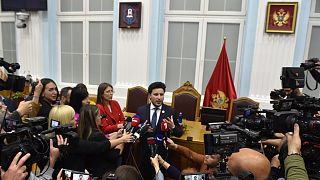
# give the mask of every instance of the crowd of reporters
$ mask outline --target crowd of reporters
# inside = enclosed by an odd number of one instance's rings
[[[122,153],[126,143],[131,143],[134,139],[132,133],[124,131],[124,116],[118,103],[112,99],[113,87],[107,83],[102,83],[98,89],[97,105],[91,105],[86,87],[82,83],[73,88],[69,87],[63,88],[60,95],[57,86],[53,80],[46,78],[39,80],[35,86],[33,86],[27,101],[21,101],[17,109],[7,114],[5,119],[15,119],[26,123],[26,117],[42,116],[48,118],[48,128],[50,129],[53,120],[58,121],[60,126],[68,124],[75,128],[74,130],[79,136],[78,140],[73,142],[57,134],[52,133],[48,135],[52,137],[50,141],[50,150],[48,164],[40,165],[42,173],[36,176],[25,163],[31,155],[20,152],[14,157],[9,167],[5,170],[1,169],[1,179],[5,180],[14,179],[54,179],[62,179],[62,168],[82,172],[88,171],[94,177],[105,179],[109,178],[110,173],[115,175],[116,179],[143,179],[142,174],[147,172],[140,172],[138,168],[126,165],[123,165]],[[210,179],[214,179],[221,157],[217,154],[199,154],[183,146],[177,144],[169,138],[166,138],[161,146],[177,152],[181,155],[191,160],[195,166],[181,171],[173,165],[169,163],[166,157],[157,154],[152,156],[148,153],[149,164],[154,167],[154,178],[160,180],[169,177],[176,179],[181,179],[183,174],[202,172],[209,174]],[[281,176],[272,177],[272,166],[276,164],[271,162],[261,153],[251,149],[244,148],[228,157],[228,169],[233,176],[241,177],[245,173],[249,173],[255,179],[261,179],[280,178]],[[301,141],[299,135],[299,126],[295,124],[293,132],[288,133],[282,138],[287,140],[288,152],[284,160],[284,165],[285,173],[283,177],[289,180],[294,179],[309,179],[304,165],[304,161],[301,155]],[[165,120],[171,125],[172,132],[176,129],[178,124],[172,116]],[[1,70],[0,77],[2,80],[6,81],[6,75]],[[1,105],[1,111],[5,112],[5,105]],[[52,138],[56,137],[57,143],[54,145]],[[2,133],[6,133],[3,126]],[[153,106],[158,107],[155,102]],[[176,136],[181,136],[180,132]],[[194,168],[200,166],[200,169]],[[163,98],[160,105],[162,106]],[[279,163],[276,168],[280,167]],[[165,93],[165,86],[163,90]]]

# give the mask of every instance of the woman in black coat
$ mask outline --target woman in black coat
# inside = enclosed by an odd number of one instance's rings
[[[95,177],[102,177],[105,172],[110,171],[114,171],[119,165],[120,159],[119,159],[123,149],[123,143],[129,142],[133,141],[132,140],[131,134],[126,133],[119,135],[122,137],[114,137],[110,140],[106,138],[104,134],[100,131],[99,126],[101,122],[101,117],[99,113],[99,109],[94,105],[86,105],[81,108],[80,113],[80,120],[78,128],[79,139],[86,140],[96,142],[105,142],[110,141],[110,148],[111,148],[108,152],[104,153],[98,153],[86,156],[85,161],[85,165],[87,170]]]

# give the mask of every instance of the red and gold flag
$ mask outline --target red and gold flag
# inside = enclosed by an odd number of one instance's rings
[[[231,100],[237,98],[236,92],[235,89],[233,82],[232,75],[230,69],[228,58],[226,50],[226,40],[224,40],[224,41],[220,55],[216,65],[209,81],[208,82],[205,93],[204,99],[203,106],[208,107],[224,109],[229,109]]]

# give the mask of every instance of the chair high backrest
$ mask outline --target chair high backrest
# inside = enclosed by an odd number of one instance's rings
[[[243,110],[246,108],[259,108],[259,103],[247,97],[241,97],[236,99],[235,99],[231,101],[230,111],[229,112],[228,121],[230,121],[232,122],[235,117],[235,116],[239,115],[243,115]]]
[[[146,105],[148,102],[148,92],[144,87],[138,86],[134,86],[136,87],[128,88],[127,94],[126,107],[126,112],[135,113],[136,113],[138,108],[141,106]]]
[[[198,92],[188,80],[187,82],[173,92],[172,99],[172,106],[176,111],[178,113],[182,112],[184,118],[188,120],[194,121],[199,119],[200,105],[201,96]]]

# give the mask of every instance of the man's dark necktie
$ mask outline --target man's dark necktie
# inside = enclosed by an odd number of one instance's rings
[[[152,125],[151,123],[153,129],[154,128],[156,127],[157,119],[157,112],[158,108],[154,108],[154,112],[152,118],[152,123],[151,121]]]

